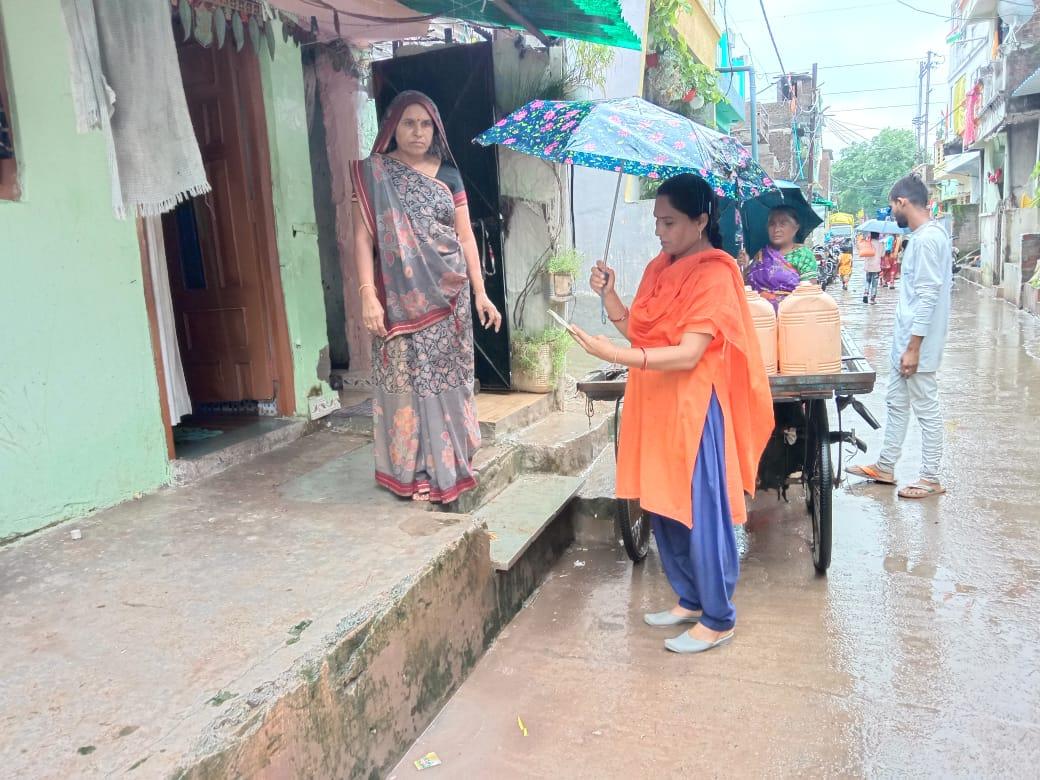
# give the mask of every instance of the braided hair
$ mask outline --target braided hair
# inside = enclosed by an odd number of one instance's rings
[[[691,219],[696,219],[704,214],[708,215],[706,233],[709,241],[714,248],[722,248],[722,238],[719,220],[719,205],[717,196],[711,186],[702,178],[694,174],[682,174],[667,180],[660,186],[657,195],[667,197],[673,208],[683,213]]]

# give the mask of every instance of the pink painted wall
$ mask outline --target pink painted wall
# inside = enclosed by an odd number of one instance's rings
[[[329,163],[331,171],[332,198],[336,215],[336,235],[343,277],[343,290],[346,313],[345,324],[352,374],[370,375],[372,347],[371,338],[361,322],[361,305],[353,246],[352,189],[348,169],[348,162],[367,156],[368,150],[361,152],[361,134],[359,118],[359,106],[369,98],[356,79],[347,73],[335,71],[327,54],[321,52],[317,57],[315,67],[318,95],[323,109]]]

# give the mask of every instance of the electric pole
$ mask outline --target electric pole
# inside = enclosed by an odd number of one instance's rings
[[[931,71],[933,66],[932,62],[934,53],[929,50],[927,54],[927,59],[925,77],[924,102],[924,111],[922,128],[923,144],[923,158],[922,162],[927,163],[929,160],[929,142],[930,112],[930,81]]]
[[[922,130],[921,121],[923,105],[923,91],[925,63],[919,62],[919,88],[917,109],[917,113],[915,121],[917,135],[916,138],[916,144],[918,161],[920,162],[923,155]]]
[[[808,185],[807,200],[811,203],[813,196],[813,190],[815,179],[815,155],[817,124],[817,113],[819,102],[817,93],[818,75],[818,63],[812,63],[812,77],[811,96],[812,104],[810,114],[810,131],[808,155]]]

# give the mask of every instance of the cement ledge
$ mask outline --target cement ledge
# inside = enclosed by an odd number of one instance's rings
[[[477,523],[445,548],[420,573],[406,578],[377,602],[341,620],[335,632],[278,679],[239,699],[211,724],[173,776],[185,780],[213,780],[231,777],[303,777],[370,778],[384,777],[439,712],[504,626],[512,619],[574,538],[570,517],[561,517],[539,538],[510,572],[497,574],[492,570],[487,529]]]

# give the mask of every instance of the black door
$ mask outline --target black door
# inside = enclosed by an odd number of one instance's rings
[[[380,117],[395,96],[404,90],[417,90],[429,95],[441,112],[452,153],[459,165],[468,196],[471,217],[483,268],[487,293],[504,316],[501,331],[496,333],[475,327],[476,375],[483,389],[509,389],[511,385],[508,324],[502,250],[497,159],[495,150],[473,144],[471,140],[496,122],[494,102],[494,82],[491,43],[453,47],[374,63],[373,70],[377,104]]]

